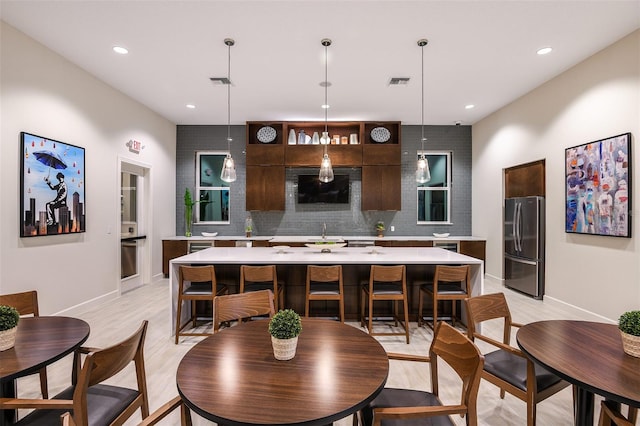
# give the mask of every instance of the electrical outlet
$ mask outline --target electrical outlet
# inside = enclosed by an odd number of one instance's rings
[[[395,227],[393,226],[391,226],[390,229],[391,232],[394,232],[395,231]]]

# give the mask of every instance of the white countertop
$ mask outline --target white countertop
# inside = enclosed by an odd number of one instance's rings
[[[171,260],[170,264],[245,264],[249,263],[258,264],[390,264],[460,264],[483,265],[482,260],[440,248],[424,247],[345,247],[331,249],[331,253],[322,253],[321,248],[293,247],[282,249],[274,247],[213,247],[182,256]]]
[[[177,236],[164,237],[163,240],[209,241],[214,240],[236,240],[240,241],[244,240],[261,241],[269,241],[274,243],[297,242],[315,242],[323,239],[320,235],[296,236],[257,236],[247,237],[243,235],[239,236],[232,236],[220,235],[213,237],[206,237],[198,235],[193,237]],[[483,241],[487,239],[483,237],[465,236],[451,236],[442,238],[434,237],[433,235],[421,236],[397,236],[387,234],[385,237],[378,237],[374,235],[368,236],[338,236],[330,235],[325,238],[330,241],[442,241]]]

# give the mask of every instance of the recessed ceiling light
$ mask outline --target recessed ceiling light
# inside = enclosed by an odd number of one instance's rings
[[[195,105],[191,104],[186,104],[186,108],[191,109],[195,109],[196,107]]]
[[[320,106],[324,109],[326,109],[330,108],[330,105],[326,104],[324,104]]]
[[[469,104],[465,106],[465,109],[471,109],[475,107],[475,105],[473,104]]]
[[[551,47],[544,47],[540,49],[537,52],[538,55],[545,55],[549,53],[553,50]]]
[[[123,54],[128,54],[128,49],[125,48],[121,46],[114,46],[113,49],[113,51],[119,54],[125,55]]]

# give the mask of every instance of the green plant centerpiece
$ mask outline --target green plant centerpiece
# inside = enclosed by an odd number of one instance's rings
[[[287,360],[292,359],[295,355],[298,337],[302,330],[302,324],[300,316],[293,309],[284,309],[276,313],[270,320],[268,329],[271,336],[273,349],[275,358],[279,360]]]
[[[627,311],[620,316],[618,323],[618,327],[621,332],[624,352],[635,357],[640,357],[640,310],[636,310],[634,311]]]
[[[384,236],[385,226],[383,221],[378,221],[376,224],[375,228],[377,232],[378,237],[382,237]]]
[[[0,351],[8,350],[14,346],[17,327],[20,317],[19,312],[13,307],[5,305],[0,305]]]

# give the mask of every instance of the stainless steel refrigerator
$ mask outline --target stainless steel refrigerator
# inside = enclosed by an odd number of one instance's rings
[[[544,260],[545,254],[545,210],[543,197],[531,196],[505,199],[504,220],[504,272],[505,286],[531,296],[536,299],[542,299],[544,294],[545,272]]]

